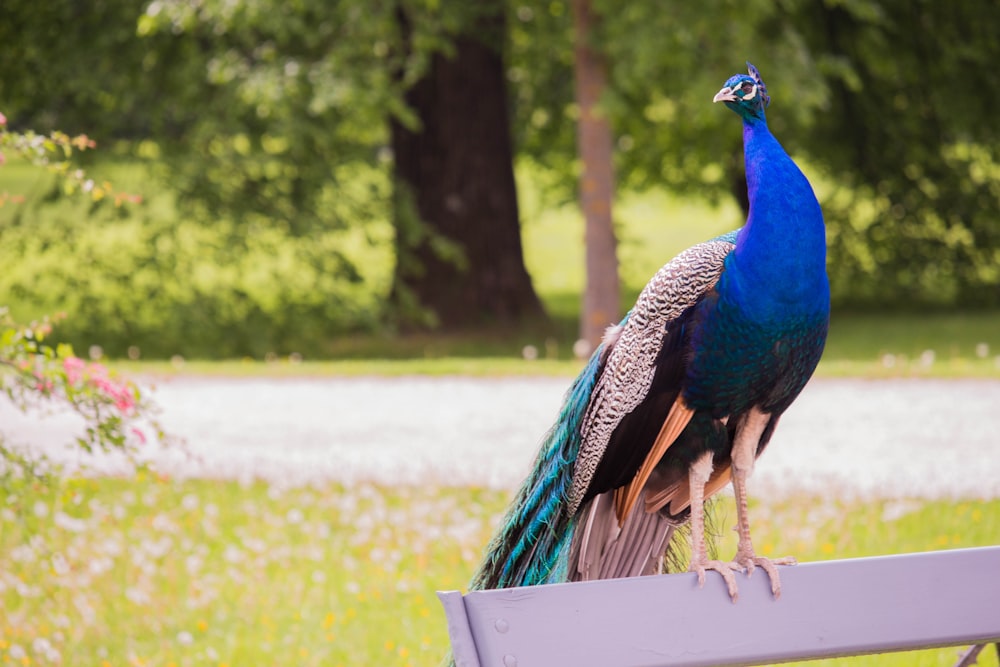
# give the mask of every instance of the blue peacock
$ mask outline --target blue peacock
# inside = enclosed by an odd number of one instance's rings
[[[769,131],[764,112],[770,100],[760,73],[748,62],[748,73],[731,76],[715,97],[742,118],[747,186],[750,206],[746,224],[740,229],[689,248],[658,270],[620,324],[613,326],[569,390],[556,423],[545,438],[534,465],[503,520],[470,587],[484,589],[659,573],[677,526],[690,521],[692,546],[691,569],[703,584],[707,569],[720,573],[734,602],[738,594],[734,571],[766,570],[774,597],[780,596],[779,564],[794,563],[794,559],[765,559],[754,553],[747,510],[747,480],[782,415],[804,387],[821,357],[830,321],[824,218],[810,183]],[[733,561],[709,560],[705,537],[704,501],[729,483],[733,484],[737,508],[738,549]]]

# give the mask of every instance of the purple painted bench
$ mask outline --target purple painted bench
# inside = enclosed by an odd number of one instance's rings
[[[803,564],[782,568],[782,598],[773,600],[766,575],[758,570],[753,577],[738,576],[740,599],[732,604],[721,579],[709,572],[703,590],[692,573],[485,591],[438,593],[446,612],[453,653],[458,667],[655,667],[711,665],[750,665],[816,658],[1000,642],[1000,546]]]

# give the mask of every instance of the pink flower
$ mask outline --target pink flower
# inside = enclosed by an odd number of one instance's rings
[[[134,397],[127,393],[123,393],[116,397],[115,398],[115,404],[119,411],[123,413],[128,413],[132,411],[135,406],[135,402]]]
[[[74,356],[69,356],[62,361],[68,384],[76,384],[82,379],[86,365],[84,361]]]
[[[136,427],[132,427],[131,430],[132,434],[134,435],[141,445],[146,444],[147,440],[146,436],[142,430]]]
[[[0,113],[0,127],[5,126],[7,122],[7,120],[6,116],[2,113]]]
[[[46,394],[51,392],[54,386],[52,380],[46,377],[41,373],[37,371],[32,373],[36,380],[35,389],[38,391]]]
[[[99,363],[87,363],[78,357],[73,356],[63,359],[63,365],[68,384],[76,384],[82,380],[87,381],[95,390],[113,403],[120,412],[129,414],[136,406],[136,396],[131,386],[126,382],[120,382],[112,379],[107,368]]]
[[[128,386],[122,383],[118,383],[105,376],[92,377],[92,382],[95,387],[108,398],[112,400],[118,410],[124,413],[129,412],[135,407],[135,398]]]

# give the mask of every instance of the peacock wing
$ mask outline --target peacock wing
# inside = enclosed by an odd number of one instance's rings
[[[685,363],[681,331],[694,306],[709,293],[718,280],[726,257],[734,248],[736,231],[688,248],[661,268],[644,288],[629,316],[616,333],[616,341],[608,352],[604,368],[594,387],[581,427],[581,442],[568,495],[568,513],[573,516],[587,498],[629,482],[640,468],[652,468],[656,462],[644,465],[678,393]],[[659,415],[651,436],[638,442],[617,438],[615,446],[609,448],[612,438],[623,422],[641,406],[649,407],[650,392],[655,384],[676,384],[672,394],[661,389],[655,400],[667,403],[642,412]],[[672,440],[659,443],[657,462]],[[633,416],[640,422],[646,420],[645,414]]]

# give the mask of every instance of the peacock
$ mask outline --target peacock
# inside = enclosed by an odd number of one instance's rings
[[[691,570],[703,585],[708,569],[722,575],[734,603],[738,596],[734,571],[752,573],[757,566],[767,572],[775,599],[781,592],[777,565],[795,563],[793,558],[768,559],[757,555],[751,541],[746,482],[783,414],[804,387],[821,358],[830,321],[824,219],[810,183],[768,129],[765,113],[771,99],[757,69],[748,62],[748,73],[731,76],[712,101],[723,103],[742,118],[749,211],[745,226],[682,251],[653,276],[621,323],[611,327],[568,391],[555,424],[546,435],[531,471],[516,495],[469,588],[476,590],[659,573],[678,526],[690,521]],[[731,483],[735,491],[739,544],[733,561],[709,559],[705,535],[705,500]]]

